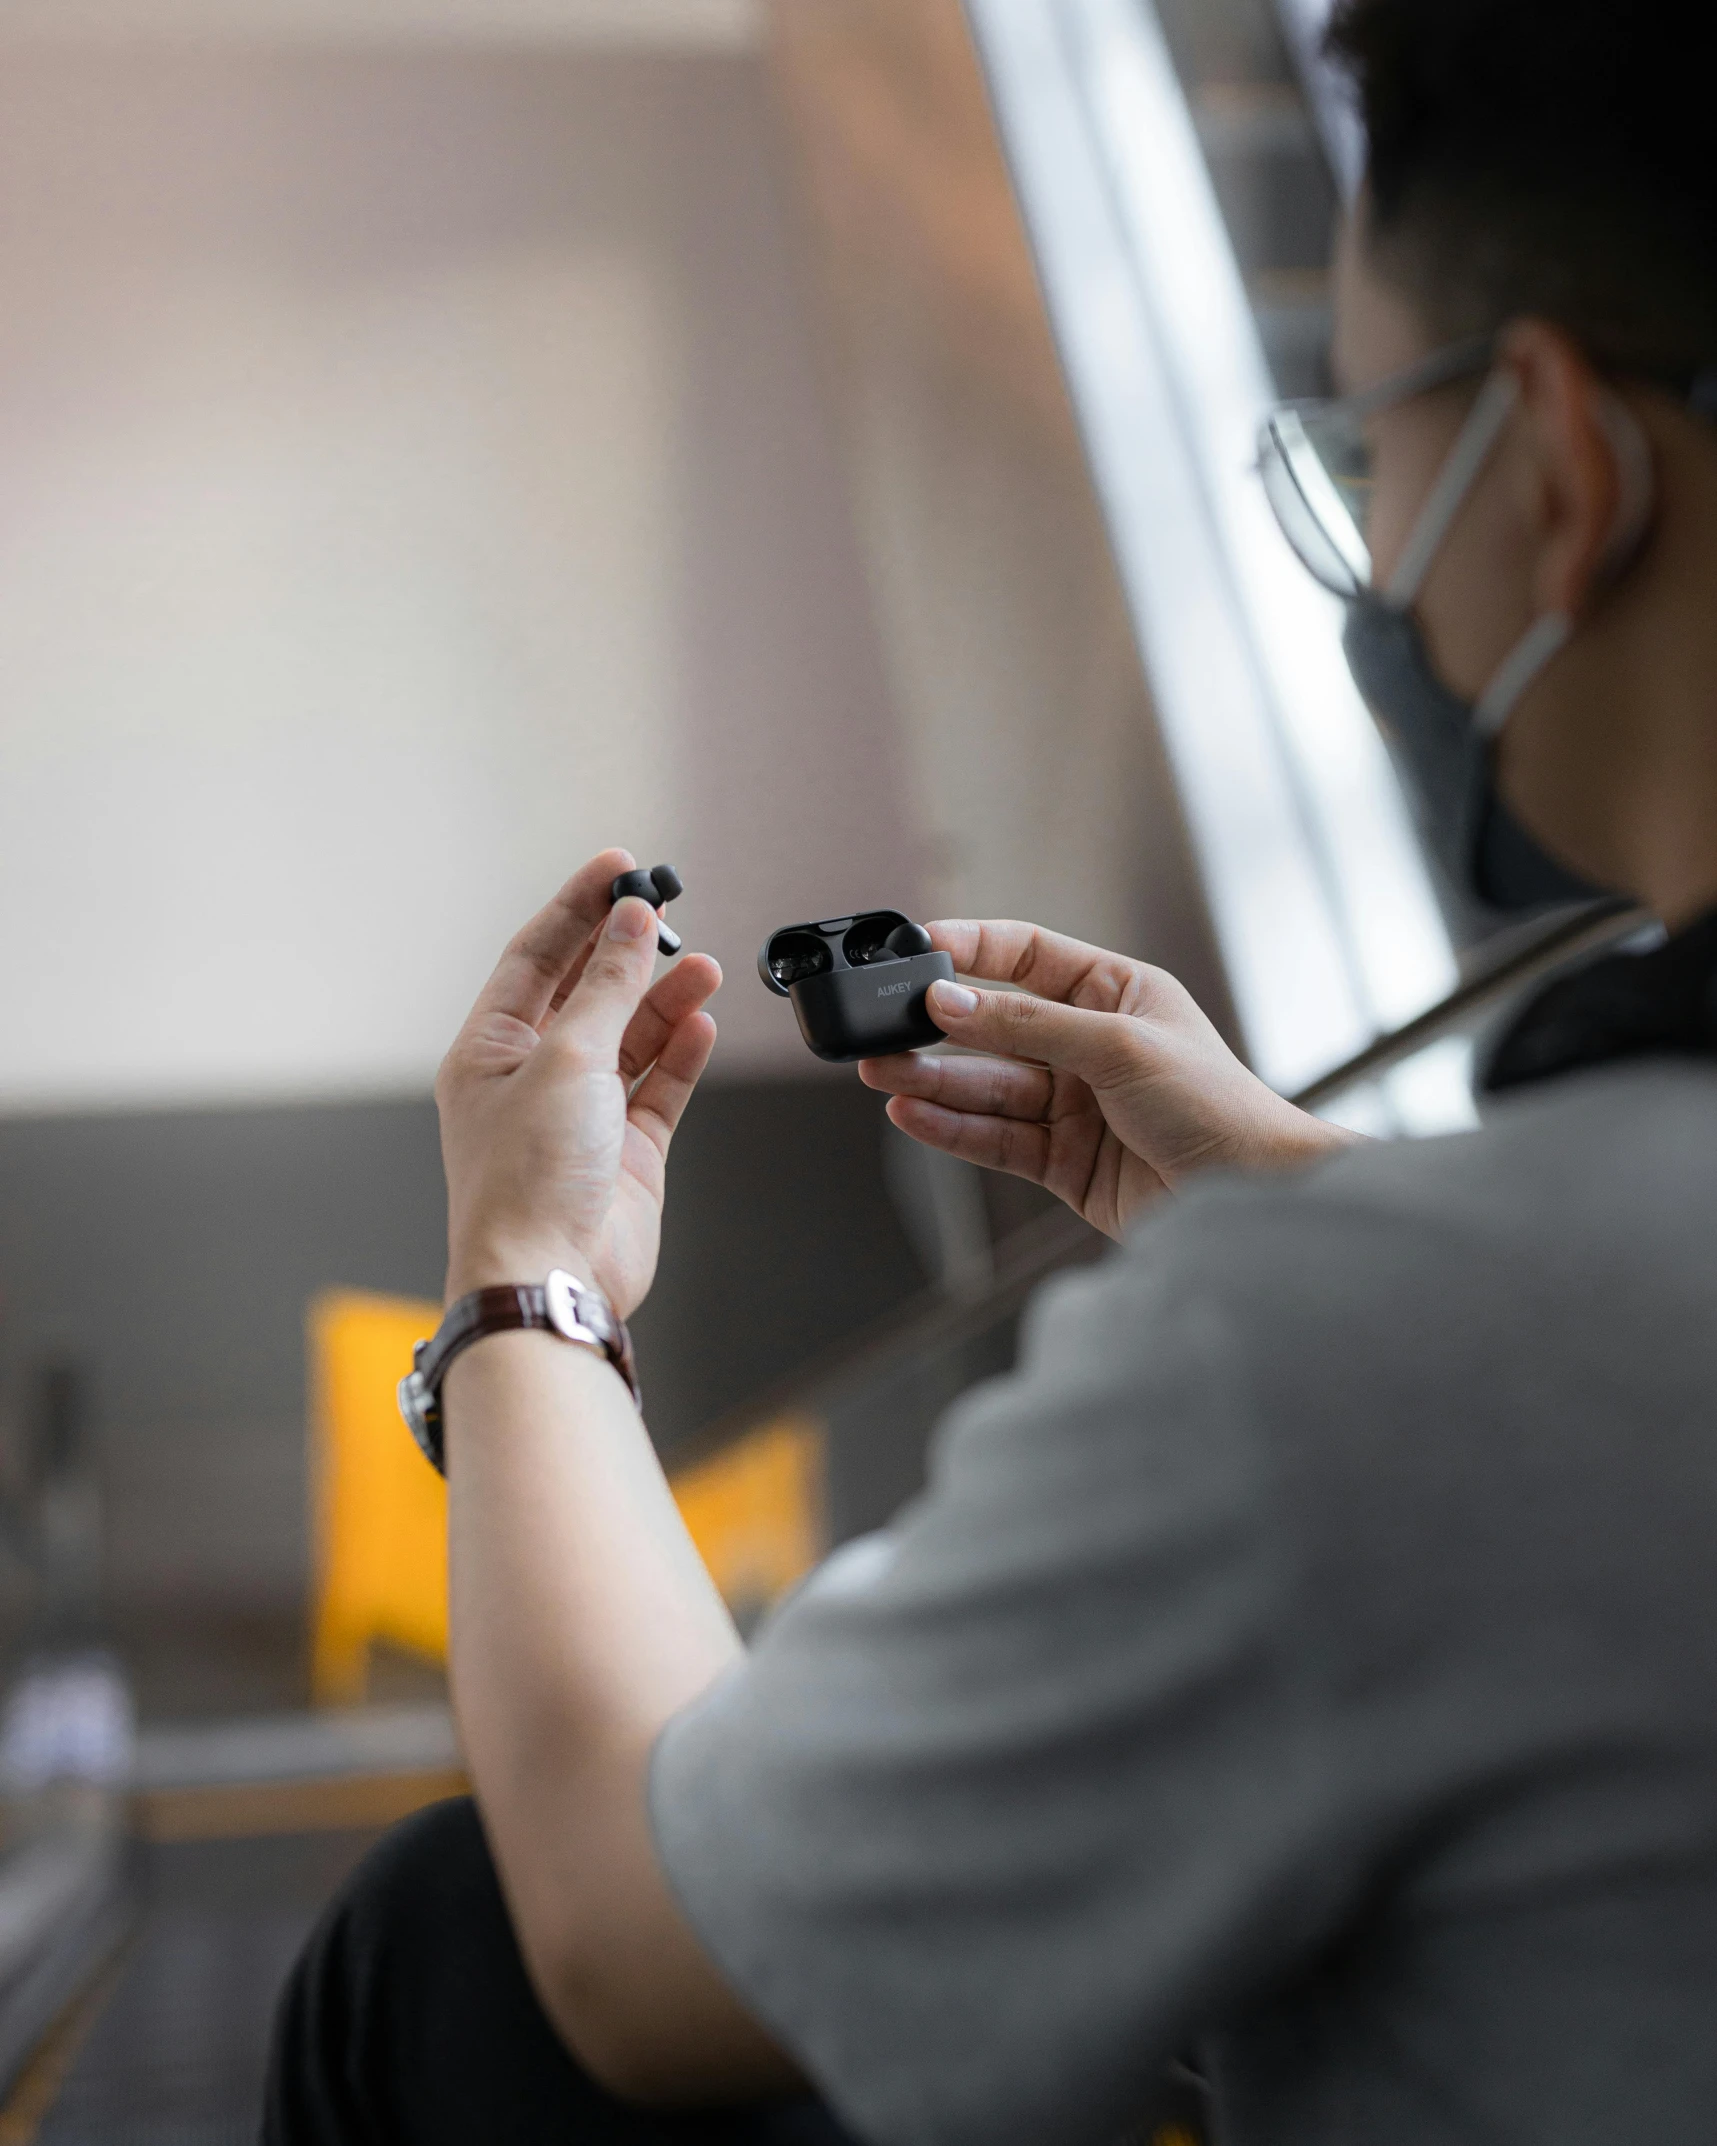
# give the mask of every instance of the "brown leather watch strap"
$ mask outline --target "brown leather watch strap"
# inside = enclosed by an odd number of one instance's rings
[[[400,1383],[400,1411],[421,1449],[439,1472],[445,1473],[441,1391],[448,1369],[461,1352],[482,1338],[497,1333],[540,1328],[604,1354],[642,1407],[630,1334],[602,1294],[559,1269],[544,1284],[492,1286],[469,1294],[450,1307],[434,1337],[416,1345],[413,1371]]]

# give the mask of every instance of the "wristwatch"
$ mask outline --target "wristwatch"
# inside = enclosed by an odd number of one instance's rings
[[[636,1404],[642,1406],[629,1331],[601,1293],[563,1270],[554,1270],[543,1284],[489,1287],[464,1296],[451,1307],[433,1338],[415,1345],[413,1370],[399,1383],[399,1409],[421,1450],[438,1472],[445,1474],[441,1389],[449,1367],[462,1351],[486,1336],[502,1332],[539,1328],[603,1354],[626,1383]]]

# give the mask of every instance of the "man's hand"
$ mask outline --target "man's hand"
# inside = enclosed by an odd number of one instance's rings
[[[936,983],[928,996],[929,1011],[952,1041],[987,1057],[905,1054],[862,1063],[861,1078],[892,1097],[887,1113],[897,1126],[925,1144],[1042,1184],[1104,1233],[1118,1238],[1136,1208],[1209,1166],[1282,1167],[1310,1160],[1346,1143],[1350,1136],[1292,1107],[1247,1070],[1177,980],[1155,968],[1022,923],[949,921],[929,926],[934,946],[952,956],[961,975],[1024,988],[992,993]]]
[[[718,965],[706,955],[689,954],[652,986],[658,912],[636,898],[609,907],[609,887],[636,862],[626,850],[610,850],[590,861],[511,942],[440,1069],[436,1087],[450,1204],[449,1300],[487,1284],[535,1280],[561,1266],[597,1283],[621,1317],[629,1317],[647,1293],[656,1267],[668,1145],[715,1042],[715,1025],[703,1008],[722,980]]]

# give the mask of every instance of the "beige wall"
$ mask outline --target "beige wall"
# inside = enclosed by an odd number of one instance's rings
[[[960,0],[773,0],[770,16],[776,70],[790,111],[833,348],[857,517],[927,846],[931,902],[937,913],[1020,916],[1157,961],[1182,975],[1220,1022],[1231,1023],[1226,992],[1124,599]]]
[[[0,32],[26,32],[32,36],[136,46],[140,41],[190,37],[355,45],[385,42],[492,44],[498,39],[620,48],[737,49],[755,44],[763,27],[760,0],[0,0]]]
[[[721,1064],[730,1072],[810,1065],[749,966],[766,927],[868,901],[917,902],[921,862],[797,282],[769,89],[755,55],[87,49],[16,42],[0,68],[0,853],[0,1108],[420,1090],[501,937],[585,851],[614,839],[686,871],[685,926],[729,964]]]

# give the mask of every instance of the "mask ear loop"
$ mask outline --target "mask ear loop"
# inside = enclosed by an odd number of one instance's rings
[[[1512,372],[1502,368],[1489,375],[1424,504],[1383,594],[1390,608],[1404,612],[1415,600],[1431,564],[1480,471],[1495,446],[1521,395],[1518,380]]]
[[[1655,473],[1648,440],[1633,413],[1617,398],[1606,394],[1599,405],[1599,421],[1617,461],[1620,493],[1614,524],[1599,565],[1600,579],[1612,583],[1633,562],[1648,530],[1655,501]],[[1537,620],[1506,659],[1475,706],[1475,728],[1486,741],[1495,739],[1530,683],[1572,638],[1576,623],[1569,614],[1554,611]]]
[[[1537,619],[1505,659],[1474,707],[1474,727],[1481,740],[1494,741],[1529,684],[1572,638],[1576,622],[1565,612],[1550,612]]]

